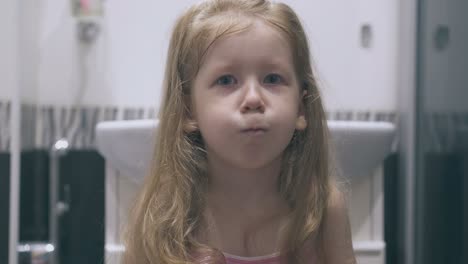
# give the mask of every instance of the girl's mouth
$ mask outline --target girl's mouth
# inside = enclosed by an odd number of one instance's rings
[[[249,129],[242,130],[242,133],[250,135],[256,135],[254,136],[261,135],[262,135],[266,133],[266,129],[260,128],[247,128]]]

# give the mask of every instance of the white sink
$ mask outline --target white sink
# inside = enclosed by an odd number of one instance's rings
[[[353,121],[328,121],[334,156],[337,158],[338,165],[343,175],[348,177],[367,176],[374,171],[391,152],[394,151],[393,146],[395,135],[395,124],[388,122],[375,122]]]
[[[392,150],[392,144],[394,139],[395,129],[393,123],[383,122],[334,121],[328,121],[331,136],[332,144],[335,150],[334,155],[337,157],[338,165],[344,176],[354,177],[371,173],[384,159]],[[98,151],[103,155],[110,166],[119,171],[123,175],[130,177],[134,180],[139,181],[145,176],[153,151],[154,134],[157,128],[158,121],[152,120],[135,120],[133,121],[108,121],[99,123],[96,128],[96,138]]]
[[[108,121],[98,123],[96,127],[96,137],[97,149],[104,157],[111,167],[118,171],[121,175],[129,177],[133,180],[139,181],[143,179],[149,167],[148,166],[150,162],[153,151],[153,146],[155,138],[155,134],[158,123],[156,120],[132,120],[130,121]]]

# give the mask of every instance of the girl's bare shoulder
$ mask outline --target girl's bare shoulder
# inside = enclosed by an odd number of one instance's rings
[[[324,256],[326,259],[326,263],[335,264],[352,264],[356,263],[352,243],[352,238],[348,212],[347,197],[344,192],[335,187],[333,187],[331,191],[326,212],[323,222],[323,242]]]

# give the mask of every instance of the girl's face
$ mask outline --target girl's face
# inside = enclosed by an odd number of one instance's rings
[[[302,114],[302,97],[295,72],[290,47],[288,43],[277,30],[259,21],[255,22],[248,30],[217,40],[209,49],[194,82],[192,96],[192,107],[193,119],[197,123],[205,143],[208,159],[221,161],[232,166],[245,169],[261,168],[273,162],[278,162],[291,139],[296,125],[296,121]]]

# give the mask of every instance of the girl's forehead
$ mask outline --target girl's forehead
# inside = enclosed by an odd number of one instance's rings
[[[256,20],[247,29],[225,36],[223,36],[217,40],[210,46],[205,55],[202,64],[202,69],[204,66],[217,67],[222,67],[227,64],[236,64],[255,63],[270,64],[274,65],[279,64],[288,64],[292,65],[292,51],[289,43],[285,37],[275,28],[260,20]]]

